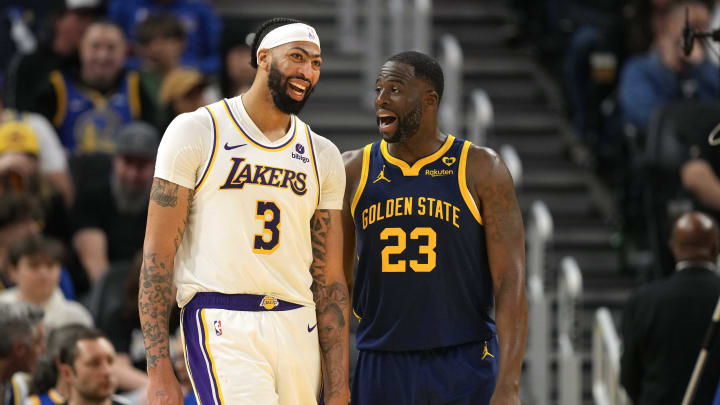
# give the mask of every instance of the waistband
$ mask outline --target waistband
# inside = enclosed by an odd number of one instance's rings
[[[296,309],[302,307],[302,305],[281,300],[269,295],[239,294],[225,294],[214,292],[198,292],[183,309],[191,310],[207,308],[257,312],[260,311],[284,311]]]

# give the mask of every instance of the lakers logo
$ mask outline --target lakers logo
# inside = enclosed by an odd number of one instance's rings
[[[454,157],[443,157],[442,160],[443,163],[448,166],[451,166],[456,162],[456,158]]]
[[[391,180],[384,176],[385,165],[383,165],[383,167],[380,172],[378,176],[373,182],[373,183],[377,183],[378,181],[383,180],[387,182],[391,182]]]
[[[275,298],[271,296],[264,296],[261,301],[259,306],[260,306],[266,309],[266,310],[270,310],[278,306],[279,304],[278,300]]]

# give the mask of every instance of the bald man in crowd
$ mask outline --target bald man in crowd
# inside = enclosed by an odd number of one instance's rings
[[[621,382],[635,405],[656,404],[680,404],[687,386],[720,293],[720,278],[715,270],[720,241],[717,224],[708,216],[699,212],[689,212],[680,217],[675,223],[670,240],[670,246],[676,261],[676,272],[670,277],[645,286],[631,297],[624,308],[622,323],[623,352],[621,360]],[[694,404],[711,404],[720,376],[718,354],[716,349],[707,360],[703,374],[696,392]]]

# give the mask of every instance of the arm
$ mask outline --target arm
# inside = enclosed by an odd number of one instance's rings
[[[693,194],[699,200],[706,206],[716,210],[720,210],[720,181],[708,163],[702,159],[693,159],[686,163],[681,168],[681,176],[683,187]]]
[[[173,294],[173,274],[175,254],[183,238],[193,195],[193,191],[189,189],[156,177],[151,190],[146,232],[143,250],[143,260],[140,277],[139,304],[139,312],[146,351],[148,375],[150,379],[148,391],[148,404],[182,404],[182,395],[169,355],[169,318],[171,307],[175,302]]]
[[[470,151],[469,164],[472,170],[474,188],[479,197],[481,212],[485,229],[487,250],[495,297],[497,334],[499,343],[499,365],[498,378],[495,391],[490,404],[519,404],[519,381],[527,337],[528,310],[525,288],[525,249],[523,223],[514,190],[512,179],[505,165],[495,153],[486,149],[473,147]]]
[[[316,306],[319,339],[321,348],[324,392],[326,404],[347,404],[349,400],[348,373],[349,365],[349,296],[343,271],[342,246],[341,210],[317,209],[310,222],[313,258],[310,270],[313,280],[311,288]]]
[[[629,62],[623,70],[621,76],[621,80],[618,89],[618,95],[621,108],[625,119],[640,130],[644,131],[654,109],[665,101],[663,96],[659,94],[653,84],[648,72],[644,71],[641,60],[637,59]],[[672,85],[667,82],[662,85]]]
[[[350,294],[352,296],[354,281],[354,267],[356,252],[356,236],[354,230],[354,222],[352,217],[351,208],[352,200],[356,191],[358,177],[362,167],[362,148],[361,150],[349,151],[342,154],[343,160],[345,164],[346,184],[343,202],[342,211],[343,241],[343,264],[344,272]]]
[[[89,280],[93,283],[97,281],[109,268],[109,260],[107,254],[107,238],[105,232],[98,228],[84,228],[77,231],[74,235],[72,240],[73,246],[78,255],[80,261],[88,276]]]

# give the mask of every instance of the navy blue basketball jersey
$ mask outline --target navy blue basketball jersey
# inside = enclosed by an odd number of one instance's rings
[[[411,165],[390,155],[386,142],[382,141],[366,146],[363,152],[361,179],[350,206],[356,229],[358,259],[353,296],[353,309],[360,320],[357,336],[359,349],[394,351],[426,350],[488,339],[494,335],[495,325],[488,313],[493,305],[493,292],[481,215],[468,190],[465,176],[469,142],[448,135],[442,147],[432,154]]]

